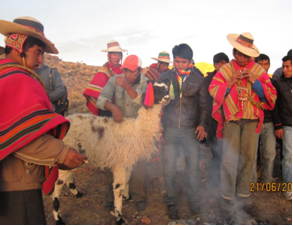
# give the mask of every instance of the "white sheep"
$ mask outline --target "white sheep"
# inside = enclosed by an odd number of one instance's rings
[[[112,118],[100,117],[89,114],[76,114],[67,117],[71,124],[70,130],[64,139],[64,143],[69,145],[82,152],[88,157],[88,161],[94,166],[102,168],[110,168],[113,173],[113,181],[114,202],[115,212],[111,214],[117,217],[117,223],[121,224],[125,223],[122,217],[122,197],[129,198],[129,189],[128,184],[130,177],[132,168],[138,160],[149,160],[154,152],[157,151],[156,143],[160,137],[160,116],[163,105],[167,105],[169,101],[168,91],[169,81],[162,83],[151,81],[151,88],[155,103],[151,106],[143,106],[139,109],[137,118],[124,118],[123,122],[119,123],[115,122]],[[146,93],[146,99],[150,97],[148,90]]]
[[[58,179],[55,183],[54,188],[54,190],[51,197],[52,197],[53,201],[53,214],[55,221],[56,225],[65,225],[61,216],[60,205],[60,203],[59,198],[64,184],[66,184],[71,192],[74,196],[76,198],[80,198],[84,195],[82,193],[78,191],[75,185],[73,177],[73,171],[69,170],[59,170],[59,174]]]

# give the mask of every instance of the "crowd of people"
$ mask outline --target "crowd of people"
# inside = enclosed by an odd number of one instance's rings
[[[198,191],[199,181],[200,142],[207,141],[211,147],[212,159],[209,170],[209,179],[215,187],[219,188],[221,195],[221,208],[230,209],[234,200],[240,200],[247,206],[253,205],[249,184],[260,182],[264,186],[274,182],[273,167],[276,154],[276,138],[281,141],[282,157],[282,171],[284,183],[292,184],[292,49],[282,59],[282,67],[272,75],[268,74],[270,59],[267,55],[261,54],[255,45],[253,35],[248,32],[240,34],[228,34],[227,39],[232,46],[233,59],[229,60],[228,56],[222,52],[214,55],[213,62],[215,70],[205,77],[194,65],[192,48],[186,43],[175,45],[172,50],[173,60],[167,51],[160,52],[157,57],[151,57],[158,62],[153,64],[142,74],[142,61],[138,55],[128,55],[123,62],[123,54],[126,50],[121,48],[118,42],[113,40],[108,42],[106,51],[108,61],[101,67],[83,93],[88,108],[94,115],[112,117],[117,123],[121,123],[124,117],[136,118],[147,88],[147,80],[170,81],[169,93],[170,103],[163,110],[162,120],[163,136],[166,146],[166,155],[163,163],[163,175],[166,193],[163,199],[167,206],[167,211],[170,219],[179,219],[178,200],[176,181],[176,162],[181,151],[184,155],[187,175],[186,193],[191,213],[196,214],[200,213],[201,201]],[[1,105],[4,110],[0,112],[0,172],[0,222],[6,224],[46,224],[42,196],[42,189],[46,192],[50,192],[56,178],[56,169],[70,169],[81,166],[88,158],[62,142],[69,128],[69,121],[54,111],[50,103],[59,99],[65,92],[61,77],[56,69],[53,74],[53,89],[48,76],[53,71],[43,64],[43,53],[58,53],[58,49],[43,35],[44,26],[37,20],[30,17],[19,17],[12,22],[1,20],[0,31],[5,37],[5,58],[0,60]],[[146,185],[146,161],[139,161],[132,170],[130,185],[130,196],[139,212],[147,208]],[[108,187],[104,209],[110,210],[114,209],[113,182],[113,175],[110,169],[105,169]],[[292,200],[292,191],[289,189],[283,192],[286,200]],[[259,176],[257,170],[257,159],[260,159]]]

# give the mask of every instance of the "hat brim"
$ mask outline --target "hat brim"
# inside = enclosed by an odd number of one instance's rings
[[[127,51],[127,50],[119,48],[120,47],[116,48],[118,47],[113,47],[115,48],[112,48],[101,50],[101,52],[122,52],[120,53]]]
[[[49,40],[38,33],[22,25],[17,24],[9,21],[1,20],[0,21],[0,33],[6,36],[10,34],[17,34],[17,33],[34,37],[40,40],[46,44],[46,46],[44,50],[44,52],[50,53],[57,54],[59,53],[57,49],[53,44],[53,43],[49,41]]]
[[[160,59],[153,57],[150,58],[161,62],[168,63],[173,63],[173,62],[167,59]]]
[[[239,34],[229,34],[228,36],[227,34],[227,39],[232,46],[239,51],[244,54],[251,57],[257,57],[261,54],[260,53],[257,47],[253,44],[253,46],[252,48],[246,47],[236,42],[236,40],[239,36]]]
[[[5,48],[4,48],[0,46],[0,55],[4,54]]]

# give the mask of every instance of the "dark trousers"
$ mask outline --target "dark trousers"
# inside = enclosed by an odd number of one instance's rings
[[[35,190],[21,191],[3,192],[0,192],[0,224],[3,225],[46,225],[46,221],[43,202],[42,195],[42,191],[39,189]]]

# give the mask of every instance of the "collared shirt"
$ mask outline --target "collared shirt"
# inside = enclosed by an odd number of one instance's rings
[[[120,86],[116,85],[116,78],[120,75],[116,75],[109,79],[109,80],[101,92],[101,93],[97,101],[97,107],[103,110],[107,110],[104,107],[106,101],[112,102],[112,97],[113,99],[113,103],[118,106],[121,110],[123,114],[124,117],[136,118],[138,113],[138,111],[142,104],[142,95],[146,92],[147,86],[147,78],[142,74],[140,74],[138,79],[136,81],[132,87],[134,88],[137,93],[137,97],[133,99],[131,98],[125,89]],[[124,74],[123,74],[119,76],[124,76]]]

